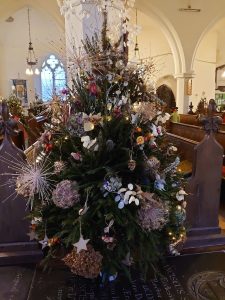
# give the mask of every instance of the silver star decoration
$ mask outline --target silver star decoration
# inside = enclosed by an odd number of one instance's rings
[[[35,240],[39,239],[38,238],[37,233],[36,235],[35,231],[29,231],[31,232],[27,233],[27,236],[29,236],[30,241]]]
[[[49,239],[45,233],[45,236],[43,240],[39,241],[40,244],[42,244],[42,250],[48,246],[48,243]]]
[[[87,250],[87,243],[88,243],[90,239],[86,239],[86,241],[83,237],[83,235],[80,235],[80,238],[78,242],[72,245],[77,248],[77,253],[78,253],[82,250]]]

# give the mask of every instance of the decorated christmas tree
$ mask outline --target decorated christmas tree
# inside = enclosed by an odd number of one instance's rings
[[[202,95],[200,100],[198,104],[197,105],[196,111],[195,114],[205,115],[207,113],[207,109],[208,105],[205,95],[205,92],[202,92]]]
[[[177,148],[166,141],[164,125],[170,116],[163,112],[163,104],[147,86],[155,65],[149,63],[137,65],[128,62],[127,51],[123,46],[126,36],[122,35],[117,44],[112,44],[107,37],[107,17],[106,13],[101,37],[86,38],[83,44],[85,53],[84,58],[76,60],[77,68],[73,78],[73,88],[69,90],[69,98],[67,102],[54,101],[52,108],[52,122],[40,139],[41,152],[38,156],[35,163],[31,162],[21,169],[16,180],[18,193],[27,197],[31,211],[30,216],[32,225],[30,235],[31,239],[37,239],[47,251],[47,258],[61,258],[73,273],[88,278],[95,278],[101,273],[113,275],[123,269],[127,274],[131,265],[145,273],[160,257],[170,251],[175,252],[175,245],[182,240],[185,234],[183,224],[185,217],[184,184],[181,174],[177,173],[179,159],[176,155]]]
[[[15,94],[11,94],[6,101],[7,101],[8,107],[9,107],[9,111],[13,117],[19,118],[23,118],[24,114],[23,108],[22,106],[22,102],[21,100],[17,98]]]

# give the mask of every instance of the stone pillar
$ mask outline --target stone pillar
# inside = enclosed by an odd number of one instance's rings
[[[194,74],[192,73],[180,73],[182,74],[177,74],[173,77],[175,77],[177,81],[177,89],[176,100],[176,104],[178,108],[178,112],[181,113],[187,114],[189,109],[190,99],[190,97],[192,93],[192,79],[194,76]]]
[[[66,51],[67,51],[68,78],[69,84],[71,79],[71,73],[73,73],[75,64],[75,57],[81,55],[82,51],[82,42],[86,37],[90,38],[96,34],[100,36],[103,22],[103,16],[102,7],[97,5],[94,1],[89,3],[83,3],[86,1],[74,0],[57,0],[60,8],[61,14],[63,14],[65,18]],[[121,33],[121,25],[122,25],[120,12],[119,14],[120,7],[114,7],[110,6],[107,10],[107,19],[109,31],[109,36],[111,32],[113,34],[109,37],[116,41],[119,36],[119,33]]]

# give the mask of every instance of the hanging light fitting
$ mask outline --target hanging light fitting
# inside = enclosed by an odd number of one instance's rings
[[[34,74],[39,75],[40,73],[39,69],[36,66],[35,71],[33,71],[33,67],[37,65],[38,61],[38,59],[36,58],[33,46],[31,39],[30,21],[30,11],[28,7],[28,20],[29,38],[29,44],[28,49],[27,64],[26,75],[32,75]]]

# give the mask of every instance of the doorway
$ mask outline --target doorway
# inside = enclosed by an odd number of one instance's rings
[[[176,107],[176,103],[174,94],[171,88],[166,85],[167,84],[163,84],[159,86],[156,91],[157,97],[166,103],[166,112],[171,113],[172,109]]]

